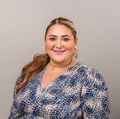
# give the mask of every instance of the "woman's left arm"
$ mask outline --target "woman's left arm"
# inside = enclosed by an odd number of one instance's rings
[[[102,75],[97,71],[95,69],[91,69],[91,71],[89,71],[86,78],[84,79],[83,84],[84,84],[82,88],[81,99],[81,106],[83,114],[84,119],[109,119],[110,115],[110,105],[109,94],[107,86],[104,80],[103,79]]]

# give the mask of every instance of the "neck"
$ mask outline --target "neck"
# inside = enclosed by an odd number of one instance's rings
[[[71,60],[64,64],[55,65],[54,63],[50,61],[51,62],[47,65],[53,70],[57,68],[66,68],[72,65],[75,61],[74,62],[72,58]]]

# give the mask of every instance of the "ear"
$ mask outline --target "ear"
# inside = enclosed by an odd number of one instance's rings
[[[75,39],[75,43],[77,46],[78,40],[78,38]]]

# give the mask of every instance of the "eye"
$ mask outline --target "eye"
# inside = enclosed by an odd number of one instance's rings
[[[51,41],[55,41],[57,39],[53,37],[52,37],[48,39]]]
[[[64,41],[69,41],[69,38],[63,38]]]

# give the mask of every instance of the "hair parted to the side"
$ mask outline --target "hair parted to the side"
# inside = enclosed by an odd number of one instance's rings
[[[36,54],[33,59],[34,60],[28,63],[28,64],[23,67],[21,74],[18,81],[17,80],[16,87],[16,93],[18,93],[20,89],[27,85],[28,82],[35,76],[49,63],[50,59],[49,55],[47,54]],[[70,29],[74,37],[76,43],[77,37],[77,33],[75,29],[74,25],[72,21],[63,17],[59,17],[57,18],[56,18],[50,22],[50,23],[47,27],[45,33],[45,38],[46,40],[46,36],[50,27],[56,24],[59,24],[64,25]]]

